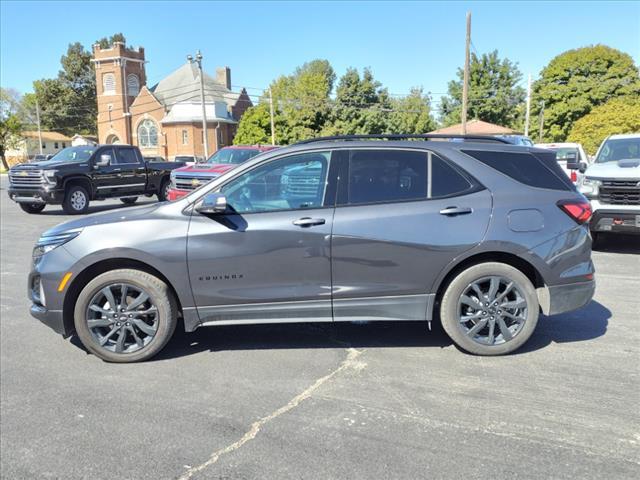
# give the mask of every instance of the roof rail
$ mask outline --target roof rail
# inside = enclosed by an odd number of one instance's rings
[[[426,140],[467,140],[483,142],[491,142],[507,144],[512,144],[507,139],[486,135],[458,135],[436,134],[364,134],[362,135],[346,135],[334,136],[318,137],[297,142],[295,145],[299,145],[327,141],[350,141],[375,139],[382,140],[403,140],[407,139]]]

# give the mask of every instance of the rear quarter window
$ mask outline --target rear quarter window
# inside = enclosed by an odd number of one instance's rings
[[[556,161],[554,152],[537,153],[523,152],[512,152],[469,150],[461,150],[466,154],[521,183],[534,187],[557,190],[574,190],[575,188]]]

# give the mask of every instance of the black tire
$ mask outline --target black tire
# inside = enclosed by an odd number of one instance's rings
[[[120,200],[123,204],[127,205],[131,205],[135,204],[138,198],[137,196],[135,197],[126,197],[120,198]]]
[[[77,299],[74,311],[74,323],[77,335],[85,347],[91,352],[105,361],[119,363],[129,363],[142,361],[150,359],[162,350],[172,336],[176,327],[178,310],[176,301],[169,287],[162,281],[149,273],[132,269],[120,269],[104,273],[95,278],[84,287]],[[155,328],[155,332],[144,345],[131,353],[110,351],[108,342],[106,347],[101,346],[95,332],[91,330],[88,324],[89,316],[93,314],[89,307],[95,298],[108,287],[126,284],[131,288],[137,288],[148,295],[150,304],[155,310],[153,321]],[[105,336],[111,334],[111,329],[115,330],[118,335],[112,334],[111,340],[114,345],[122,333],[131,340],[131,347],[136,347],[132,331],[137,331],[137,335],[144,336],[144,330],[135,330],[134,320],[125,324],[128,320],[119,317],[110,319],[111,325],[103,327],[107,332]],[[110,317],[101,313],[98,322]],[[126,313],[118,313],[116,308],[116,316],[121,315],[127,317]],[[116,320],[120,320],[119,329],[115,325]],[[122,299],[114,301],[122,306]],[[131,302],[124,301],[132,306],[135,299]]]
[[[46,205],[47,204],[34,204],[20,203],[20,208],[25,212],[31,214],[37,214],[43,211]]]
[[[597,232],[591,231],[592,245],[592,249],[600,249],[603,243],[603,235],[601,232]]]
[[[79,185],[72,185],[66,189],[64,200],[62,206],[65,213],[71,215],[82,214],[88,211],[90,201],[88,192],[85,188]]]
[[[161,202],[166,201],[168,198],[168,193],[171,187],[171,183],[169,179],[165,178],[161,183],[159,190],[157,194],[158,200]]]
[[[539,315],[539,305],[535,288],[529,279],[519,270],[509,265],[495,262],[488,262],[472,266],[458,274],[447,287],[441,302],[440,315],[443,328],[458,347],[472,354],[490,356],[507,354],[516,350],[528,340],[535,329]],[[500,286],[494,294],[495,304],[492,300],[479,306],[475,313],[486,319],[485,327],[477,331],[478,335],[489,330],[489,317],[494,325],[493,332],[498,332],[496,338],[501,337],[501,343],[482,343],[481,339],[475,339],[476,333],[471,332],[472,328],[467,329],[468,325],[480,326],[481,320],[468,320],[468,323],[463,323],[462,309],[467,308],[463,302],[463,293],[468,292],[472,285],[482,285],[483,281],[489,282],[491,277],[513,283],[509,295],[498,299],[501,294]],[[512,310],[522,317],[523,323],[516,323],[502,314],[500,308],[507,308],[497,305],[503,301],[515,306],[515,301],[509,301],[509,296],[518,294],[518,303],[525,299],[526,303],[522,310]],[[502,335],[502,326],[510,330]],[[493,334],[488,332],[486,341]],[[502,291],[508,290],[506,284]],[[515,332],[510,331],[513,327]]]

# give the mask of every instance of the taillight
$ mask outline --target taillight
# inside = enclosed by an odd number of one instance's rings
[[[577,181],[577,174],[575,170],[572,170],[570,176],[570,180],[574,183],[578,182]]]
[[[558,207],[579,224],[584,224],[591,218],[592,210],[590,203],[584,200],[564,200],[557,203]]]

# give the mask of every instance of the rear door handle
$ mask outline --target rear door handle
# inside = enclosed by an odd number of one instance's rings
[[[461,207],[451,206],[444,209],[440,210],[440,215],[453,216],[467,214],[469,214],[473,212],[472,208],[468,207]]]
[[[321,225],[325,224],[325,219],[321,218],[304,217],[297,220],[293,221],[293,224],[297,226],[304,227],[308,227],[317,225]]]

